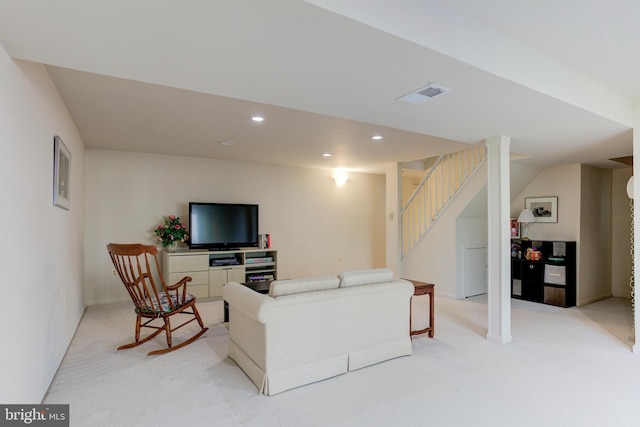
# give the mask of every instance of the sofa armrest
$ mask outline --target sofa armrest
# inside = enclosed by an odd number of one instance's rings
[[[271,297],[257,292],[237,282],[229,282],[223,286],[223,298],[229,305],[234,307],[241,311],[246,315],[262,324],[266,322],[265,312],[267,307],[275,300]]]

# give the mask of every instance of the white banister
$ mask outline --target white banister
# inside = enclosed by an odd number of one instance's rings
[[[463,151],[440,155],[413,192],[400,212],[401,228],[401,245],[403,258],[413,249],[428,231],[430,227],[443,212],[446,207],[460,189],[482,163],[486,156],[486,146],[476,146]]]

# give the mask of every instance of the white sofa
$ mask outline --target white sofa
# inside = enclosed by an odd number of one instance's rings
[[[327,276],[294,280],[273,281],[268,295],[260,294],[236,282],[227,283],[223,289],[223,297],[229,306],[229,355],[265,395],[271,395],[393,358],[412,354],[412,349],[409,329],[410,301],[414,288],[410,282],[395,278],[388,268],[345,272],[336,277]]]

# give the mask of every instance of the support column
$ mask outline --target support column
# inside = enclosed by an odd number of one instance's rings
[[[486,139],[485,143],[487,147],[487,171],[488,217],[488,327],[487,340],[498,343],[505,344],[512,341],[511,330],[510,241],[509,221],[510,217],[510,172],[509,151],[510,137],[501,136]]]

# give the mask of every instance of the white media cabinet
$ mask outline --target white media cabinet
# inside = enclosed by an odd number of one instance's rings
[[[222,289],[225,283],[233,281],[242,283],[255,281],[272,280],[277,279],[277,251],[270,249],[240,249],[224,251],[188,250],[173,252],[163,251],[163,274],[165,282],[168,286],[189,275],[192,279],[188,284],[187,290],[198,298],[218,298],[222,296]]]

